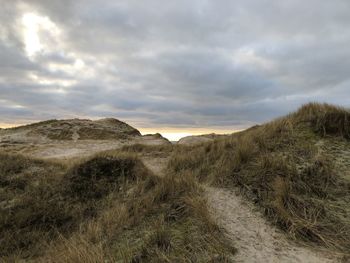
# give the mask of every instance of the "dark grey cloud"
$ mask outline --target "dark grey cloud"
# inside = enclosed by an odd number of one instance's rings
[[[231,1],[223,0],[168,1],[156,0],[145,1],[131,0],[126,1],[66,0],[45,1],[41,0],[15,1],[1,0],[0,18],[0,123],[16,120],[29,121],[50,118],[115,116],[140,126],[207,127],[226,127],[239,128],[262,122],[286,113],[309,101],[324,101],[350,107],[350,102],[347,98],[350,91],[350,3],[346,0],[322,1],[311,0],[306,2],[299,0],[274,1],[260,0]]]

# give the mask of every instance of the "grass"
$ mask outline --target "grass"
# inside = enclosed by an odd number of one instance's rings
[[[50,235],[54,235],[54,226],[64,229],[69,228],[66,220],[70,217],[68,209],[64,209],[55,192],[50,189],[58,189],[60,181],[57,177],[48,175],[53,174],[62,175],[63,167],[57,164],[35,160],[20,156],[12,156],[1,153],[0,174],[1,195],[0,232],[0,236],[1,257],[15,251],[24,251],[20,253],[25,257],[30,251],[26,251],[29,247],[34,253],[39,250],[38,243]]]
[[[176,149],[169,163],[169,169],[178,174],[187,173],[193,173],[198,180],[225,187],[240,187],[250,199],[262,209],[270,220],[288,233],[292,238],[325,246],[346,253],[350,250],[350,183],[341,176],[347,171],[340,169],[329,155],[319,149],[317,143],[325,139],[330,140],[340,138],[348,139],[349,112],[345,109],[325,104],[309,104],[304,106],[297,112],[261,126],[196,147],[183,148]]]
[[[50,119],[52,120],[48,120],[35,123],[19,126],[3,129],[6,130],[20,130],[30,128],[35,128],[43,126],[50,125],[54,124],[58,122],[58,120],[54,119]]]
[[[228,263],[235,251],[211,219],[208,212],[202,190],[192,175],[177,177],[169,175],[162,178],[152,175],[134,154],[110,151],[65,165],[60,163],[32,159],[24,156],[3,154],[0,157],[0,191],[5,194],[1,195],[0,220],[0,261],[33,260],[37,262],[102,262],[106,260],[113,262],[171,262],[175,261],[190,262],[199,259],[206,262],[217,259]]]
[[[328,104],[322,104],[312,103],[303,106],[292,117],[300,121],[309,122],[314,130],[316,132],[323,136],[332,135],[337,135],[345,138],[350,140],[350,113],[348,109]]]
[[[85,127],[81,128],[78,130],[79,140],[100,140],[119,139],[127,139],[128,137],[128,135],[123,133],[119,133],[115,132],[116,131],[94,128]]]
[[[52,140],[71,140],[74,133],[73,126],[80,125],[81,127],[77,131],[80,140],[101,140],[122,139],[126,139],[132,136],[141,136],[140,132],[129,125],[125,123],[115,119],[106,119],[97,121],[81,120],[49,120],[31,124],[5,129],[5,131],[14,131],[27,130],[29,131],[28,135],[34,136],[34,137],[38,135],[46,137]]]
[[[175,148],[177,148],[178,147],[172,144],[151,145],[137,144],[133,144],[131,145],[126,145],[121,148],[121,151],[129,153],[136,154],[140,156],[149,156],[156,157],[167,156],[172,153]]]
[[[50,132],[46,134],[49,139],[54,140],[72,140],[73,132],[70,130],[62,130],[64,129],[57,131],[50,131]],[[45,135],[45,133],[42,134]]]

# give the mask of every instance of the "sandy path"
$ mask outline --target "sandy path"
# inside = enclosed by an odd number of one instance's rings
[[[277,263],[281,262],[290,263],[327,263],[336,261],[325,257],[323,253],[315,251],[307,247],[302,247],[291,241],[287,240],[286,236],[275,227],[268,223],[260,212],[254,210],[254,206],[235,193],[221,188],[207,187],[204,187],[207,195],[209,208],[212,215],[220,226],[226,231],[227,237],[231,240],[238,251],[235,257],[235,262],[258,263]],[[157,175],[162,175],[162,171],[166,168],[168,158],[147,158],[143,160],[146,166]]]
[[[232,240],[238,252],[235,258],[237,262],[247,262],[251,263],[258,262],[267,262],[271,263],[278,262],[297,263],[295,262],[312,263],[337,262],[325,257],[324,253],[317,252],[307,247],[302,247],[288,240],[285,235],[266,221],[261,213],[254,210],[254,206],[243,199],[238,195],[231,191],[219,188],[206,187],[209,206],[212,214],[222,228],[226,231],[228,238]]]

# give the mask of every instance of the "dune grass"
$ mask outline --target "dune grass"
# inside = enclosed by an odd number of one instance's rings
[[[51,120],[42,121],[40,122],[34,123],[18,126],[13,127],[9,128],[5,128],[4,130],[19,130],[31,128],[35,128],[43,126],[50,125],[54,124],[58,122],[59,121],[55,119],[51,119]]]
[[[165,157],[169,156],[178,145],[169,144],[153,145],[135,144],[131,144],[133,145],[126,145],[121,148],[121,151],[124,152],[132,154],[136,154],[139,156],[151,156],[155,158],[160,157]]]
[[[331,135],[335,135],[350,139],[350,112],[348,109],[324,103],[325,104],[312,103],[302,106],[291,118],[295,119],[300,122],[309,122],[314,131],[318,133],[323,136]]]
[[[79,140],[102,140],[121,139],[127,139],[129,135],[122,133],[118,133],[114,131],[110,130],[107,130],[100,128],[81,127],[78,132],[79,138]]]
[[[268,218],[284,230],[292,237],[297,239],[318,244],[347,253],[350,249],[350,182],[343,179],[342,174],[347,172],[338,168],[332,158],[319,149],[317,143],[321,141],[326,137],[331,140],[335,136],[348,140],[349,117],[350,113],[345,109],[325,104],[309,104],[304,106],[297,112],[264,125],[195,147],[181,148],[176,149],[169,163],[169,169],[178,174],[192,172],[198,180],[221,186],[241,188],[247,196],[263,210]]]
[[[210,218],[203,192],[192,175],[177,177],[169,175],[161,178],[153,175],[133,154],[111,151],[67,164],[37,160],[18,155],[0,154],[0,189],[1,193],[0,208],[0,261],[9,262],[23,259],[38,262],[103,262],[107,260],[114,262],[172,262],[174,261],[189,262],[198,260],[206,262],[230,262],[234,251],[217,226]]]

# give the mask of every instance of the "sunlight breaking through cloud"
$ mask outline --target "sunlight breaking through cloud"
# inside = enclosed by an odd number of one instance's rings
[[[45,52],[47,47],[51,48],[52,43],[50,43],[50,39],[59,37],[60,31],[56,25],[47,17],[38,15],[34,13],[26,13],[22,16],[23,32],[24,36],[25,50],[28,56],[31,57],[35,56],[38,52],[42,51]]]

